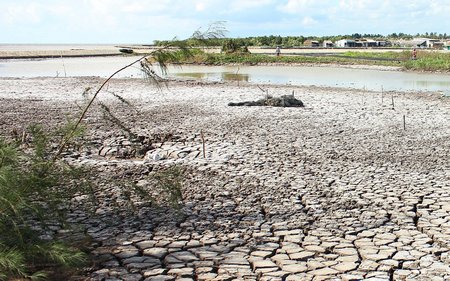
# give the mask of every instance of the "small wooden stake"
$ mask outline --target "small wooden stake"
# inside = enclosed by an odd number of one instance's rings
[[[202,144],[203,150],[203,156],[205,160],[206,158],[205,144],[204,133],[203,135],[203,131],[202,129],[200,133],[201,133]]]
[[[405,131],[406,129],[406,117],[407,116],[403,115],[403,127]]]
[[[394,98],[392,94],[391,97],[392,109],[396,108],[394,106]]]

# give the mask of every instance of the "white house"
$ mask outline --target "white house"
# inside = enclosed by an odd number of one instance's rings
[[[334,47],[334,46],[333,42],[329,40],[325,40],[323,43],[323,47],[326,48],[330,48]]]
[[[335,42],[336,47],[341,47],[345,48],[352,47],[356,47],[356,42],[355,40],[347,39],[342,39]]]
[[[364,48],[371,47],[383,47],[387,45],[387,41],[379,41],[371,39],[361,39],[357,40],[345,39],[341,39],[343,40],[336,41],[335,44],[338,47],[342,47],[346,48],[351,47],[366,47]]]
[[[444,45],[444,42],[440,41],[442,40],[434,39],[427,39],[426,43],[428,48],[442,49]]]

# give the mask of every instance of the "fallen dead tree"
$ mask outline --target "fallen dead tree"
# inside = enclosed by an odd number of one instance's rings
[[[231,106],[264,106],[285,107],[303,107],[304,105],[302,101],[298,99],[297,99],[292,95],[282,95],[284,96],[277,97],[273,97],[269,96],[265,98],[254,101],[237,102],[237,103],[230,102],[228,105]]]

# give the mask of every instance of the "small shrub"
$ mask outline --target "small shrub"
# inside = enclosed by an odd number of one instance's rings
[[[21,146],[17,143],[9,143],[0,138],[0,280],[8,280],[12,278],[23,278],[41,279],[46,275],[45,270],[56,265],[61,266],[70,266],[77,265],[86,261],[86,256],[82,253],[65,245],[61,242],[45,240],[41,235],[47,229],[48,225],[57,222],[63,222],[64,214],[64,205],[74,192],[80,190],[70,181],[76,176],[76,170],[52,160],[52,147],[49,142],[53,134],[48,134],[39,126],[30,127],[31,141],[27,146]]]
[[[248,54],[250,53],[247,47],[248,46],[238,44],[235,40],[231,39],[226,39],[228,40],[225,40],[222,46],[221,52],[227,54]]]
[[[182,186],[184,177],[182,168],[178,166],[171,166],[171,167],[158,171],[150,177],[155,183],[155,187],[159,190],[161,190],[172,206],[178,208],[180,202],[182,198]]]

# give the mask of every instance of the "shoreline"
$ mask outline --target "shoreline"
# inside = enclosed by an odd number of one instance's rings
[[[357,64],[350,64],[328,63],[289,63],[277,62],[275,63],[255,63],[257,64],[243,63],[240,64],[236,63],[210,64],[200,63],[188,63],[172,64],[175,65],[189,65],[212,66],[256,66],[254,67],[261,66],[288,66],[297,67],[295,66],[302,67],[332,67],[341,68],[364,69],[372,70],[389,71],[402,71],[409,72],[402,67],[390,66],[377,65]]]
[[[124,56],[130,55],[120,52],[120,49],[130,49],[134,51],[131,55],[137,56],[141,56],[158,48],[153,46],[127,44],[102,46],[103,45],[74,45],[48,46],[47,49],[33,48],[31,44],[27,50],[27,45],[20,46],[19,50],[14,50],[14,45],[3,44],[3,50],[0,44],[0,61],[29,60],[39,60],[57,58],[78,58]],[[219,65],[224,66],[233,65],[266,66],[309,66],[326,67],[330,66],[335,67],[359,69],[374,69],[382,71],[396,71],[422,73],[437,73],[450,74],[450,71],[444,70],[410,70],[402,66],[360,63],[356,57],[353,61],[338,63],[317,62],[291,63],[276,62],[270,63],[216,63],[212,64],[200,63],[185,63],[185,65],[210,65],[215,66]],[[331,54],[339,55],[339,54],[350,51],[357,52],[402,52],[406,49],[366,48],[334,48],[330,49],[326,48],[301,48],[299,49],[284,49],[282,56],[298,56],[327,57]],[[275,49],[269,48],[250,48],[251,54],[261,54],[270,55],[275,53]],[[215,47],[213,48],[202,48],[207,53],[220,53],[220,49]],[[59,47],[61,49],[50,49]]]
[[[26,45],[22,46],[22,50],[14,50],[10,45],[4,45],[4,49],[0,49],[0,60],[6,61],[23,60],[37,60],[57,58],[70,58],[124,56],[130,55],[118,51],[123,48],[131,49],[135,52],[131,55],[140,56],[155,49],[155,47],[140,45],[130,45],[114,45],[106,46],[73,45],[75,46],[68,45],[64,48],[59,49],[53,49],[43,50],[36,48],[25,49]],[[325,67],[329,66],[346,68],[386,70],[390,71],[421,72],[421,71],[411,71],[402,67],[365,64],[361,64],[356,61],[353,63],[281,63],[280,62],[270,63],[240,64],[245,65],[265,66],[269,65],[278,66],[314,66]],[[332,53],[339,54],[350,50],[358,52],[370,52],[403,51],[403,49],[358,49],[350,48],[328,49],[305,48],[299,49],[285,49],[285,55],[289,56],[294,53],[298,55],[306,54],[307,55],[320,55]],[[275,52],[275,49],[267,48],[251,48],[251,53],[258,54],[264,54],[269,55]],[[216,53],[221,49],[213,48],[209,48],[204,51]],[[448,73],[444,71],[423,71],[427,73]],[[201,63],[186,63],[186,65],[209,65]],[[222,63],[223,66],[232,65],[239,65],[234,63]]]
[[[100,56],[104,56],[119,55],[123,54],[119,50],[119,48],[113,48],[105,50],[85,50],[81,49],[67,50],[18,50],[20,51],[2,50],[0,48],[0,59],[24,59],[47,58],[70,57],[79,57]]]
[[[389,71],[396,71],[416,73],[427,73],[446,74],[450,74],[450,71],[437,71],[415,70],[410,70],[400,66],[388,66],[380,65],[360,64],[356,63],[352,64],[332,63],[287,63],[278,62],[274,63],[240,63],[242,64],[234,63],[211,64],[201,63],[177,63],[171,65],[183,65],[214,66],[288,66],[297,67],[295,66],[304,67],[331,67],[355,69]],[[39,60],[63,58],[78,58],[101,57],[112,57],[129,56],[129,54],[117,53],[111,53],[91,54],[93,53],[79,54],[59,55],[55,54],[47,55],[40,55],[12,56],[2,56],[0,51],[0,61],[9,62],[7,61],[34,60]],[[143,54],[137,52],[132,55],[139,56]]]
[[[306,91],[316,91],[351,92],[377,94],[381,93],[380,90],[349,87],[330,86],[318,85],[306,85],[284,84],[264,83],[238,82],[229,80],[223,81],[212,81],[191,79],[167,78],[159,83],[162,85],[167,86],[173,85],[176,87],[184,85],[211,87],[232,87],[253,88],[257,89],[258,87],[274,89],[302,89]],[[15,81],[40,80],[44,81],[49,80],[68,80],[93,81],[100,84],[104,82],[107,78],[106,77],[92,76],[70,76],[66,77],[42,76],[36,77],[0,77],[0,82],[10,80]],[[441,92],[432,90],[425,91],[415,90],[385,90],[382,92],[386,94],[415,96],[419,98],[422,97],[446,98],[450,97]],[[134,82],[141,82],[146,80],[139,77],[114,77],[110,80],[121,83]],[[157,86],[155,84],[149,83],[149,87]]]
[[[120,53],[119,49],[131,49],[138,55],[160,48],[154,46],[146,45],[124,44],[101,45],[93,44],[45,44],[41,45],[27,44],[21,44],[17,45],[13,44],[0,44],[0,57],[13,57],[26,58],[30,56],[44,56],[48,55],[57,57],[63,55],[71,55],[75,54],[79,55],[102,54]],[[312,54],[335,53],[337,54],[351,50],[355,51],[372,52],[403,51],[403,49],[366,49],[344,48],[323,49],[319,48],[295,48],[291,49],[284,49],[286,55],[299,54]],[[275,54],[275,48],[249,48],[252,54]],[[216,53],[220,53],[221,49],[220,47],[207,47],[205,48],[199,48],[207,52]]]
[[[74,54],[58,55],[54,54],[44,55],[35,54],[29,55],[23,56],[25,55],[15,55],[5,56],[0,55],[0,60],[40,60],[45,59],[64,58],[82,58],[87,57],[85,58],[94,57],[106,57],[117,56],[121,56],[124,54],[120,53],[115,53],[107,54],[103,53],[97,54],[87,53],[89,54]]]

